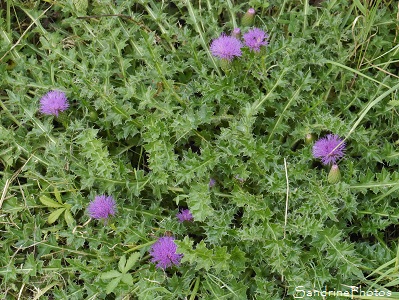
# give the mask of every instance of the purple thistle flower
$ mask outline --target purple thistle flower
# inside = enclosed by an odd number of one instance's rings
[[[66,110],[69,106],[65,93],[61,91],[55,90],[49,92],[40,99],[40,110],[43,114],[50,115],[54,115],[58,117],[59,112],[62,112]]]
[[[209,184],[209,188],[211,188],[215,186],[216,182],[216,180],[212,178],[210,178]]]
[[[229,61],[230,61],[236,56],[241,56],[242,54],[241,49],[243,46],[241,42],[236,38],[232,36],[228,36],[223,33],[222,33],[220,37],[212,41],[210,48],[212,55],[217,57],[221,59],[225,59]]]
[[[245,44],[255,52],[259,52],[261,46],[265,46],[269,43],[268,42],[269,35],[262,30],[258,28],[253,28],[243,35],[243,37]]]
[[[337,160],[343,157],[344,155],[346,144],[342,142],[338,135],[328,134],[327,136],[316,141],[313,147],[313,156],[316,158],[320,158],[322,163],[325,165],[332,164],[336,164]]]
[[[189,209],[184,209],[179,212],[181,213],[176,214],[176,216],[181,223],[185,221],[193,221],[193,217]]]
[[[94,200],[93,201],[89,203],[88,210],[90,217],[96,219],[108,219],[110,215],[115,215],[116,208],[116,204],[112,196],[100,195],[101,196],[96,196]]]
[[[158,241],[153,244],[149,253],[152,257],[151,262],[156,263],[156,267],[159,268],[165,269],[174,265],[179,265],[180,261],[184,254],[176,254],[177,246],[174,241],[173,237],[166,236],[158,239]]]

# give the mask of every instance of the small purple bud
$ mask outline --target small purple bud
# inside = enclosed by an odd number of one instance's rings
[[[232,32],[231,36],[235,37],[236,38],[240,38],[241,34],[241,29],[239,28],[235,28]]]
[[[176,216],[181,223],[185,221],[193,221],[193,217],[189,209],[184,209],[179,212],[181,213],[176,214]]]
[[[210,178],[209,184],[209,188],[211,188],[215,186],[216,182],[216,180],[212,178]]]
[[[242,183],[246,180],[242,178],[241,178],[237,175],[235,175],[235,179],[236,179],[241,183]]]

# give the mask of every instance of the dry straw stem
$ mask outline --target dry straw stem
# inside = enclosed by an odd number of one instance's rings
[[[286,195],[285,212],[284,229],[284,240],[286,236],[286,230],[288,215],[288,209],[289,191],[289,185],[288,172],[286,158],[284,158],[284,164],[286,180]]]
[[[195,25],[195,28],[200,37],[200,40],[206,52],[213,64],[215,69],[219,76],[221,76],[221,73],[218,67],[214,58],[210,52],[209,48],[206,43],[202,32],[197,20],[196,15],[190,2],[191,1],[184,1],[184,2],[187,6],[187,7],[190,17]]]
[[[397,53],[399,50],[399,44],[396,45],[396,46],[380,55],[368,61],[368,62],[372,62],[379,59],[384,56],[395,50],[395,52],[390,56],[394,57]],[[393,60],[395,61],[388,61],[383,63],[377,64],[380,65],[388,65],[392,63],[397,62],[397,60]],[[361,70],[366,70],[370,67],[366,67]]]
[[[51,4],[47,9],[40,14],[39,17],[34,20],[33,21],[27,28],[23,33],[21,36],[13,46],[0,58],[0,62],[16,47],[17,47],[23,38],[27,33],[30,29],[37,21],[39,19],[53,6]]]
[[[399,76],[398,76],[383,69],[373,64],[367,59],[365,59],[368,64],[372,67],[386,74],[394,77],[399,79]]]
[[[227,3],[229,10],[231,18],[233,24],[233,28],[237,28],[238,26],[236,20],[235,15],[233,11],[233,5],[231,1],[229,0],[227,0]]]
[[[23,169],[33,156],[32,154],[26,161],[23,166],[16,171],[11,177],[11,178],[6,180],[2,193],[0,200],[0,210],[2,207],[2,205],[4,201],[8,191],[8,189],[11,183],[16,179]]]
[[[384,86],[385,87],[390,88],[389,86],[383,83],[382,83],[375,79],[364,74],[359,71],[354,69],[347,66],[334,61],[328,60],[328,59],[324,61],[327,63],[329,63],[333,65],[338,66],[347,70],[351,71],[356,74],[368,79]]]
[[[287,238],[286,237],[286,229],[288,217],[288,209],[289,191],[289,186],[288,171],[286,158],[284,158],[284,165],[286,180],[286,194],[285,213],[284,228],[283,239]],[[282,273],[281,280],[282,281],[284,281],[284,276]]]

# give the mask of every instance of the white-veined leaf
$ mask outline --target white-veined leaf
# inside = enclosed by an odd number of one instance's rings
[[[60,208],[54,211],[49,215],[48,219],[48,223],[51,224],[55,222],[60,216],[64,211],[66,208],[64,207],[62,208]]]
[[[62,204],[61,194],[60,193],[56,187],[54,189],[54,193],[55,197],[60,204]]]
[[[140,253],[138,252],[136,252],[132,254],[131,255],[127,261],[126,264],[124,273],[126,273],[132,268],[139,258],[140,257]]]
[[[131,274],[127,273],[128,274],[124,274],[121,278],[122,282],[123,282],[128,285],[131,286],[133,285],[133,278]]]
[[[64,207],[63,205],[59,203],[44,195],[43,195],[38,199],[46,206],[55,208],[60,207]]]
[[[68,224],[69,224],[73,223],[74,219],[72,215],[70,210],[67,207],[65,210],[64,216],[67,223]]]
[[[118,277],[116,278],[109,282],[109,283],[106,288],[106,293],[109,294],[116,288],[119,283],[121,279],[121,277]]]
[[[101,279],[103,280],[107,280],[113,278],[118,277],[122,275],[121,273],[115,270],[111,270],[111,271],[106,272],[101,275]]]
[[[126,273],[125,268],[126,261],[126,257],[124,254],[120,259],[118,265],[118,269],[119,267],[120,272],[125,273]]]

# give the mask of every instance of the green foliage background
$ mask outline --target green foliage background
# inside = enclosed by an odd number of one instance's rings
[[[399,129],[397,105],[399,57],[397,7],[393,1],[292,1],[112,1],[88,0],[42,1],[17,0],[2,2],[0,17],[0,175],[0,242],[0,290],[5,299],[249,299],[283,299],[295,296],[295,288],[348,290],[348,285],[361,286],[365,290],[391,290],[393,300],[399,297],[398,201]],[[226,73],[208,50],[211,40],[238,27],[240,18],[250,6],[256,9],[255,25],[271,34],[269,44],[260,54],[244,49],[242,57],[234,60]],[[346,139],[347,153],[339,165],[343,179],[335,185],[327,182],[328,169],[312,158],[312,143],[305,143],[306,133],[318,138],[329,133],[337,134]],[[148,250],[156,238],[171,233],[184,256],[180,266],[161,271],[149,261]],[[106,224],[89,219],[86,210],[88,204],[98,193],[111,195],[117,200],[118,214]],[[71,106],[60,120],[38,112],[40,98],[51,89],[65,90]],[[190,224],[179,224],[175,216],[180,208],[190,208],[196,221]],[[208,188],[210,178],[216,179],[216,187]]]

